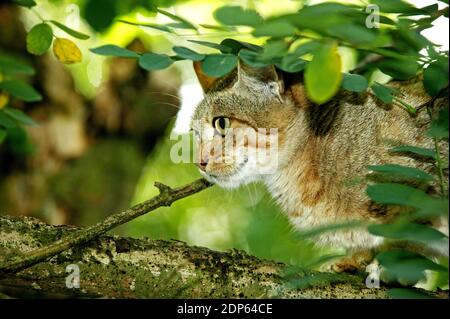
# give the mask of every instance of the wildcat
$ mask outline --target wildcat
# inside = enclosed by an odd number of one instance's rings
[[[234,71],[222,78],[210,78],[201,71],[201,62],[194,62],[194,68],[205,95],[192,116],[191,127],[196,133],[198,152],[197,164],[202,175],[210,181],[226,188],[232,188],[255,181],[264,183],[273,197],[287,215],[294,228],[301,229],[356,220],[377,223],[390,222],[399,212],[394,208],[389,208],[373,203],[365,192],[368,181],[364,178],[368,172],[367,165],[396,164],[410,166],[429,171],[433,169],[431,164],[405,154],[393,154],[388,150],[397,145],[412,145],[420,147],[434,148],[433,140],[424,133],[429,127],[430,119],[424,106],[431,99],[425,92],[421,81],[416,78],[404,83],[392,82],[389,86],[400,89],[406,102],[420,109],[414,118],[401,107],[384,104],[368,92],[359,94],[342,90],[330,101],[322,105],[316,105],[308,100],[300,75],[284,73],[274,67],[253,68],[240,61]],[[383,246],[383,238],[372,235],[365,229],[357,228],[324,233],[315,238],[316,245],[328,245],[345,248],[350,256],[331,265],[331,269],[337,271],[359,270],[372,261],[374,251]],[[244,129],[257,132],[259,128],[277,128],[277,167],[268,173],[259,173],[258,163],[251,152],[243,153],[240,149],[261,147],[253,138],[228,138],[233,130]],[[432,223],[448,235],[448,227],[443,219]],[[234,157],[227,156],[222,149],[230,144],[237,150]],[[358,183],[350,182],[359,178],[363,180]],[[448,155],[448,143],[443,148]],[[271,143],[269,137],[263,144]]]

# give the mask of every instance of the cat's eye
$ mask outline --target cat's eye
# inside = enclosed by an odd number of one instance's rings
[[[226,132],[227,129],[230,128],[230,119],[226,117],[217,117],[213,119],[213,125],[216,130],[220,135],[225,136]]]

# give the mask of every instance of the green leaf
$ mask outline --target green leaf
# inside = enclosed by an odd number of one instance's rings
[[[422,291],[417,289],[397,288],[390,288],[388,291],[388,295],[393,299],[436,299],[436,298]]]
[[[315,237],[324,233],[329,232],[333,232],[341,230],[346,230],[354,228],[359,228],[364,226],[364,222],[355,220],[356,221],[351,221],[339,223],[326,224],[321,226],[314,227],[309,229],[301,230],[295,230],[295,236],[300,240],[302,240],[310,238]]]
[[[336,3],[331,3],[325,2],[314,5],[304,5],[302,9],[298,13],[279,16],[279,17],[270,19],[269,21],[278,20],[288,21],[301,30],[311,30],[323,35],[328,33],[334,27],[350,25],[353,21],[357,22],[362,19],[361,9],[355,6]]]
[[[397,48],[397,51],[404,51],[408,52],[408,55],[414,55],[418,60],[419,56],[417,52],[426,47],[434,44],[422,35],[420,34],[420,30],[417,28],[412,28],[409,23],[404,20],[399,20],[397,23],[398,30],[394,31],[391,31],[394,39],[394,47]]]
[[[440,59],[435,62],[431,63],[423,72],[423,82],[425,89],[429,95],[433,97],[437,95],[441,90],[447,86],[449,82],[448,73],[449,66],[448,59]]]
[[[232,49],[226,46],[211,42],[206,41],[194,40],[187,40],[190,42],[194,43],[211,48],[217,49],[224,53],[231,53],[232,51]]]
[[[427,17],[434,20],[436,18],[432,16],[436,14],[438,14],[437,10],[438,12],[439,7],[437,3],[420,8],[415,8],[411,10],[410,11],[410,12],[403,14],[400,15],[400,17],[412,16],[421,15],[428,15],[432,17]]]
[[[192,29],[191,26],[181,22],[174,22],[170,23],[167,23],[166,26],[171,28],[178,29]]]
[[[357,92],[361,92],[365,91],[368,87],[368,83],[367,79],[363,76],[356,74],[343,73],[343,79],[341,84],[342,88],[343,88],[349,91]]]
[[[154,70],[159,70],[164,69],[170,66],[174,61],[168,56],[164,54],[158,54],[150,52],[147,52],[142,55],[139,59],[139,65],[143,68],[149,71]]]
[[[411,153],[424,157],[433,158],[431,159],[436,159],[436,154],[434,150],[432,149],[423,148],[419,147],[412,146],[408,146],[404,145],[406,146],[399,146],[395,147],[390,150],[391,152],[404,153]]]
[[[37,123],[31,118],[23,112],[17,109],[11,108],[6,108],[3,110],[5,114],[6,114],[15,120],[19,123],[32,126],[37,126]]]
[[[369,232],[373,234],[373,235],[385,237],[393,239],[404,240],[421,243],[428,244],[436,241],[440,241],[448,237],[444,234],[433,228],[423,225],[415,223],[409,222],[398,222],[390,224],[384,224],[370,225],[368,228]]]
[[[213,54],[206,56],[201,66],[204,73],[210,76],[215,77],[220,77],[225,75],[232,71],[236,67],[238,60],[235,55],[227,54]]]
[[[90,51],[96,54],[108,56],[112,56],[126,58],[139,58],[139,54],[130,50],[114,45],[104,45],[96,48],[90,49]]]
[[[445,51],[441,52],[439,46],[432,45],[428,45],[426,48],[427,53],[430,59],[431,60],[435,62],[433,63],[439,62],[435,60],[440,60],[440,62],[447,62],[448,64],[448,55],[449,51]]]
[[[197,30],[197,27],[187,20],[183,18],[171,13],[161,9],[156,9],[156,11],[174,20],[174,21],[178,21],[182,23],[185,27],[190,29]]]
[[[396,79],[402,80],[406,80],[416,75],[418,68],[418,64],[415,62],[417,61],[407,60],[384,59],[379,63],[379,67],[382,72]]]
[[[448,272],[447,268],[438,264],[423,256],[412,252],[401,250],[392,250],[386,251],[377,254],[376,258],[387,272],[389,276],[395,278],[403,283],[414,284],[420,280],[425,278],[425,270],[431,270],[441,272]]]
[[[59,22],[54,20],[50,20],[49,22],[50,22],[68,34],[76,38],[83,40],[89,39],[90,38],[89,35],[87,35],[78,31],[72,29]]]
[[[216,20],[221,23],[227,25],[233,25],[231,26],[241,25],[252,26],[260,24],[264,21],[262,18],[256,11],[248,9],[244,9],[239,6],[224,6],[217,9],[213,14]]]
[[[440,110],[437,119],[433,119],[430,129],[428,132],[428,135],[434,137],[438,139],[448,139],[449,137],[449,108],[447,107]]]
[[[188,48],[180,46],[175,46],[171,49],[180,57],[194,61],[200,61],[204,59],[206,55],[198,53]]]
[[[228,38],[223,40],[220,44],[220,45],[228,47],[231,51],[226,51],[221,53],[232,53],[237,55],[241,49],[247,49],[253,51],[258,52],[262,51],[262,47],[259,46],[254,44],[242,41],[240,41],[233,39]]]
[[[277,59],[287,53],[288,49],[288,44],[283,40],[276,40],[272,41],[269,41],[264,47],[262,52],[259,56],[259,60],[264,61],[272,61],[273,59]]]
[[[171,22],[169,23],[164,24],[169,28],[178,29],[191,29],[191,27],[186,24],[182,22]]]
[[[423,14],[427,12],[421,12],[421,10],[408,3],[401,0],[391,0],[387,1],[383,0],[371,0],[370,2],[373,4],[377,5],[380,9],[381,12],[390,13],[395,13],[412,14],[421,13]]]
[[[239,56],[244,62],[246,64],[252,67],[257,68],[265,67],[269,65],[271,63],[259,61],[258,56],[259,58],[259,53],[246,49],[241,49],[239,52]]]
[[[296,33],[296,29],[290,22],[286,21],[273,21],[271,22],[267,22],[263,24],[256,27],[252,33],[253,36],[258,37],[264,36],[279,37],[285,37],[294,35]]]
[[[207,24],[198,24],[202,27],[208,29],[216,30],[221,31],[233,31],[237,28],[230,26],[215,25]]]
[[[8,138],[7,141],[8,149],[14,154],[22,156],[28,155],[32,154],[35,148],[31,143],[27,133],[21,126],[15,126],[7,129]]]
[[[412,115],[414,116],[417,112],[416,108],[402,99],[398,98],[394,98],[394,102],[398,103],[403,108]]]
[[[0,73],[4,74],[17,75],[15,74],[33,75],[35,71],[32,67],[27,64],[21,62],[11,57],[5,56],[0,56]]]
[[[53,38],[53,33],[51,27],[45,23],[41,23],[34,26],[28,33],[26,39],[26,44],[28,52],[37,55],[41,55],[47,52],[51,45]]]
[[[375,95],[382,101],[387,104],[391,104],[393,102],[394,98],[397,93],[397,91],[393,89],[381,84],[377,82],[376,82],[372,84],[371,88]]]
[[[13,127],[17,126],[17,123],[7,115],[2,111],[4,110],[0,110],[0,126],[2,126],[8,129]]]
[[[378,203],[390,205],[401,205],[414,208],[418,210],[416,214],[418,216],[435,216],[448,214],[448,201],[440,198],[432,197],[421,190],[405,185],[394,183],[381,183],[373,185],[369,185],[365,191],[372,200]]]
[[[291,73],[295,73],[300,71],[304,69],[308,63],[307,61],[300,58],[295,54],[290,53],[286,55],[282,58],[280,62],[276,63],[276,66],[280,69],[286,72]]]
[[[312,101],[318,104],[324,103],[333,97],[338,91],[342,79],[341,66],[341,59],[337,50],[337,46],[335,43],[331,45],[322,45],[314,54],[313,60],[307,65],[305,73],[305,83],[307,94]]]
[[[124,20],[119,19],[119,20],[116,21],[123,23],[136,26],[152,28],[157,30],[170,33],[174,33],[170,28],[164,25],[162,25],[151,23],[141,23]]]
[[[104,32],[112,24],[114,20],[119,14],[119,6],[120,2],[116,1],[106,0],[85,0],[82,9],[81,15],[89,24],[95,31],[100,32]]]
[[[434,4],[433,4],[420,8],[421,11],[424,11],[430,15],[436,14],[439,9],[439,7],[437,3],[436,3]]]
[[[320,48],[321,44],[321,43],[317,41],[312,40],[302,44],[296,48],[292,53],[298,56],[301,57],[307,54],[312,53]]]
[[[173,55],[168,57],[172,60],[174,61],[172,62],[181,61],[188,60],[185,58],[181,57],[177,55]]]
[[[410,179],[429,182],[434,180],[433,176],[421,170],[416,168],[403,166],[394,164],[388,164],[384,165],[371,165],[366,168],[373,171],[392,175],[396,175]]]
[[[374,30],[376,29],[368,29],[365,25],[349,24],[343,25],[338,25],[328,28],[327,31],[328,34],[339,38],[356,45],[371,44],[377,39],[377,34]]]
[[[0,82],[0,89],[10,93],[10,94],[16,98],[27,102],[31,102],[40,101],[42,97],[34,88],[27,84],[23,82],[14,80]]]
[[[0,144],[2,144],[5,139],[7,135],[7,131],[4,129],[0,127]]]
[[[18,5],[30,8],[36,6],[36,2],[33,0],[14,0],[12,1]]]

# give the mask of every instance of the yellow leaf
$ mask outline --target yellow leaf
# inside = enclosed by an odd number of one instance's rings
[[[9,100],[9,94],[2,92],[0,92],[0,109],[4,108],[7,104]]]
[[[53,51],[58,60],[65,64],[71,64],[76,63],[81,61],[82,55],[80,50],[75,43],[70,40],[63,38],[57,38],[53,44]]]

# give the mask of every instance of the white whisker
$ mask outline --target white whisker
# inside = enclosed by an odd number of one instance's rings
[[[180,109],[180,106],[173,103],[166,102],[162,101],[154,101],[149,105],[161,104],[171,106],[177,109]]]
[[[179,100],[180,102],[181,100],[182,99],[178,96],[177,95],[166,92],[156,91],[152,91],[148,92],[145,92],[145,94],[153,95],[154,94],[164,95],[166,96],[173,97]]]

